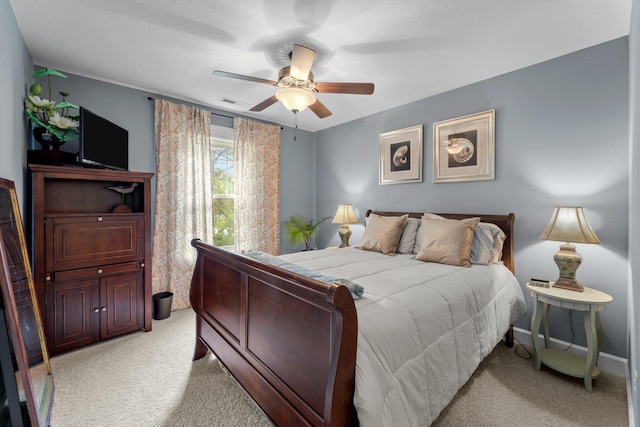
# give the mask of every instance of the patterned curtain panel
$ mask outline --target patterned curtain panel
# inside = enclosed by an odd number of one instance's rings
[[[279,187],[280,165],[280,127],[257,122],[236,117],[234,121],[234,138],[235,206],[234,238],[236,252],[245,253],[251,251],[260,251],[275,255],[279,253]]]
[[[210,112],[161,100],[155,100],[156,189],[156,195],[152,260],[153,264],[152,283],[154,293],[168,291],[174,293],[172,310],[190,307],[189,298],[189,290],[197,253],[190,244],[192,238],[199,238],[204,241],[213,243],[213,210],[211,180],[211,116]]]

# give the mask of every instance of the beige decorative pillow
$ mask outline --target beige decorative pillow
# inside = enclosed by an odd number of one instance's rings
[[[424,213],[421,219],[446,219],[446,218],[436,214],[428,213]],[[413,252],[415,254],[419,253],[421,249],[421,242],[416,236],[416,240]]]
[[[364,250],[375,251],[381,252],[388,255],[395,255],[397,246],[402,232],[402,228],[408,216],[407,214],[397,217],[385,217],[374,214],[370,214],[366,227],[360,242],[357,247]]]
[[[422,218],[416,241],[416,247],[420,241],[420,250],[414,259],[459,266],[470,267],[470,259],[471,247],[475,228],[480,220],[478,217],[460,220],[442,219],[430,219]]]

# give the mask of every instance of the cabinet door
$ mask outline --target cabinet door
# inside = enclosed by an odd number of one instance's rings
[[[140,214],[122,214],[118,215],[62,216],[47,218],[46,235],[47,242],[46,255],[46,271],[60,271],[138,261],[145,258],[144,249],[144,217]]]
[[[99,283],[97,279],[85,279],[72,282],[55,283],[46,287],[47,321],[47,344],[50,354],[68,350],[98,341],[100,337],[100,331],[99,324],[100,320],[99,307],[100,300],[99,289]]]
[[[101,338],[105,339],[126,333],[142,329],[144,318],[144,287],[143,276],[142,272],[124,274],[105,277],[100,280],[101,292]]]

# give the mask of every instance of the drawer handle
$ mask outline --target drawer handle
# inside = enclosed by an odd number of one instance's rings
[[[98,222],[102,222],[103,220],[103,218],[102,217],[98,217],[97,220]]]
[[[101,310],[101,311],[105,312],[106,311],[106,307],[102,307]]]
[[[141,268],[144,268],[145,267],[145,263],[143,261],[140,265]]]
[[[50,282],[51,280],[51,275],[47,275],[45,278],[46,283],[47,282]]]
[[[100,312],[99,311],[99,308],[94,308],[93,312],[94,311],[96,313]]]
[[[102,274],[103,272],[103,271],[101,268],[97,270],[98,275],[99,274]]]

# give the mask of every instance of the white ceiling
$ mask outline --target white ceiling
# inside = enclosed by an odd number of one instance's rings
[[[627,35],[630,24],[631,0],[260,0],[9,0],[34,63],[71,73],[250,116],[289,126],[293,125],[293,114],[277,103],[261,112],[252,113],[248,109],[276,93],[274,86],[213,76],[211,71],[218,70],[275,80],[279,69],[289,64],[288,53],[294,42],[315,49],[318,54],[312,69],[318,82],[374,82],[374,95],[319,94],[318,98],[333,112],[332,116],[321,120],[308,109],[298,114],[298,126],[303,129],[317,131]],[[222,97],[238,101],[236,106],[223,102]]]

